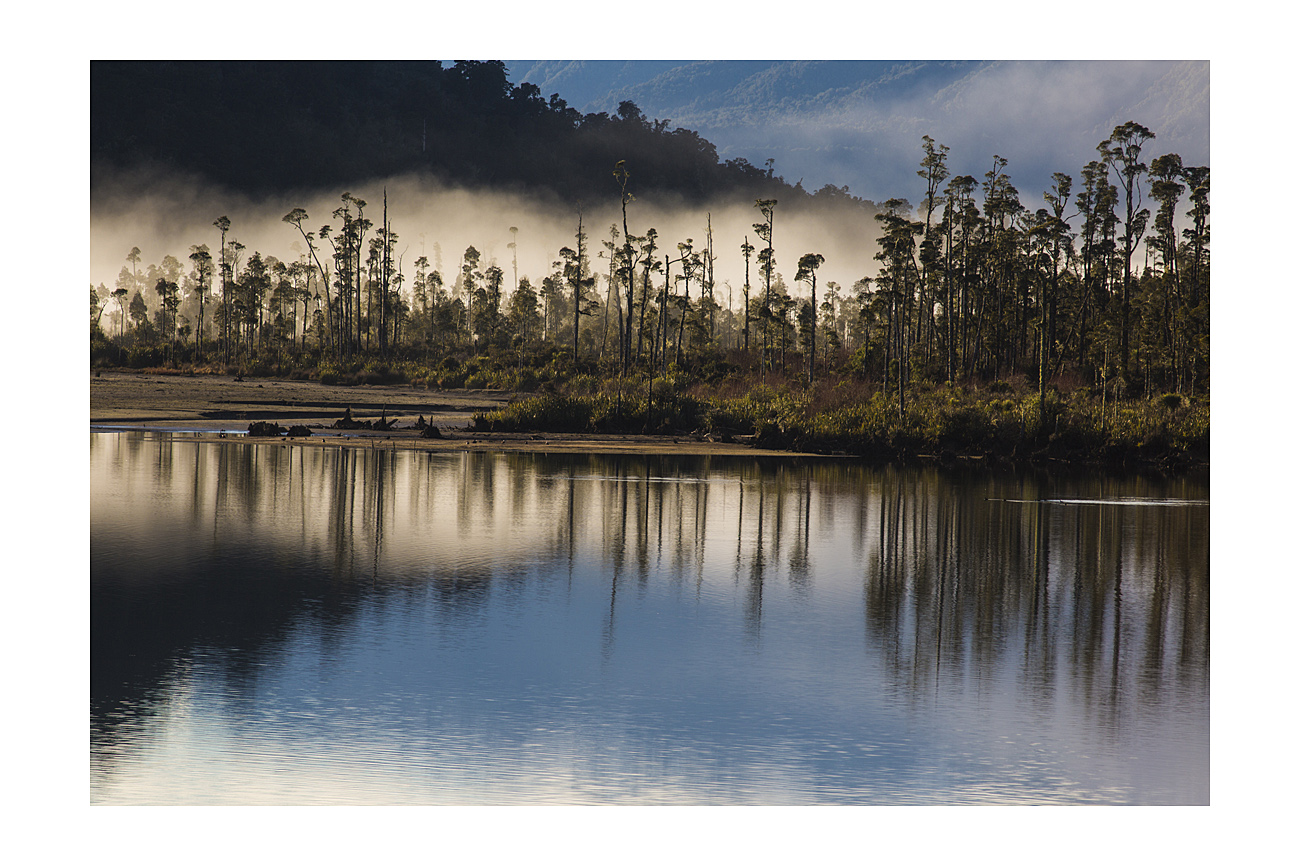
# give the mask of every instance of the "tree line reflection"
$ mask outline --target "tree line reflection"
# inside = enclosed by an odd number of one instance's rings
[[[1013,677],[1044,714],[1064,688],[1105,722],[1115,720],[1129,696],[1166,700],[1169,689],[1201,696],[1209,690],[1209,508],[1196,505],[1075,505],[1045,500],[1075,497],[1107,501],[1130,497],[1184,501],[1209,499],[1205,479],[1089,476],[866,466],[845,460],[408,452],[380,448],[201,442],[126,434],[92,434],[92,707],[93,735],[111,741],[115,724],[159,700],[165,684],[195,652],[218,653],[233,684],[250,687],[260,666],[296,627],[311,621],[325,641],[345,631],[361,606],[376,599],[430,599],[442,617],[474,617],[498,594],[540,580],[571,589],[574,579],[607,581],[601,652],[615,652],[620,612],[662,582],[687,597],[735,593],[746,639],[761,643],[767,607],[774,603],[812,603],[821,595],[860,600],[864,646],[901,695],[919,701],[949,678],[991,688],[998,677]]]

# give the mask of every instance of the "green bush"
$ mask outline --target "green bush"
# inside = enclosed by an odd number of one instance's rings
[[[584,432],[590,428],[592,415],[592,401],[588,398],[577,398],[554,394],[546,394],[510,404],[498,410],[477,414],[472,418],[470,428],[477,431],[500,432],[539,431],[546,432]]]

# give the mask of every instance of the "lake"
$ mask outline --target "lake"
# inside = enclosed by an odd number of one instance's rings
[[[1209,473],[1170,477],[1082,472],[874,466],[843,458],[741,458],[427,452],[197,438],[183,433],[91,430],[91,804],[634,804],[638,805],[1209,804]]]

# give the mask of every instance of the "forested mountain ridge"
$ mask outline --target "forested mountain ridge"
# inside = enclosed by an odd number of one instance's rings
[[[534,83],[511,84],[502,61],[459,61],[447,68],[439,61],[97,61],[91,64],[91,132],[92,194],[98,170],[152,165],[192,174],[241,192],[259,193],[328,188],[419,170],[458,185],[527,191],[546,190],[571,203],[609,196],[611,166],[621,159],[638,166],[635,192],[675,193],[692,203],[733,193],[739,198],[798,197],[803,191],[742,159],[720,161],[715,146],[690,129],[670,128],[671,120],[648,119],[633,103],[624,101],[614,113],[581,114],[556,93],[546,97]]]

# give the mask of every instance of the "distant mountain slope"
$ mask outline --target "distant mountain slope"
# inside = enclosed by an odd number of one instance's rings
[[[544,93],[558,92],[583,112],[614,111],[621,100],[632,99],[651,117],[668,117],[680,125],[742,121],[756,123],[775,115],[834,108],[840,101],[873,98],[896,99],[918,91],[936,92],[980,65],[970,61],[957,62],[704,60],[700,61],[509,61],[507,65],[521,82],[535,83]]]
[[[555,92],[581,112],[616,111],[618,99],[613,96],[681,65],[681,61],[628,60],[624,61],[541,60],[537,61],[507,61],[507,67],[513,81],[535,84],[546,98]]]
[[[1209,64],[1205,61],[701,61],[510,61],[522,81],[532,81],[548,93],[550,84],[565,85],[564,97],[585,112],[613,111],[622,100],[633,100],[648,116],[693,129],[713,143],[722,159],[742,158],[758,166],[773,158],[777,174],[810,188],[847,185],[854,194],[877,200],[895,196],[917,198],[915,175],[923,134],[949,146],[952,171],[983,177],[996,153],[1009,159],[1009,171],[1028,201],[1036,201],[1055,170],[1076,175],[1115,126],[1133,119],[1157,133],[1152,153],[1179,152],[1188,164],[1209,164]]]
[[[959,78],[977,64],[969,63],[953,64],[926,62],[856,61],[703,61],[676,67],[626,92],[647,111],[661,106],[679,111],[674,119],[686,125],[717,126],[736,123],[759,124],[792,115],[826,111],[870,100],[896,100],[920,93],[932,93]]]

